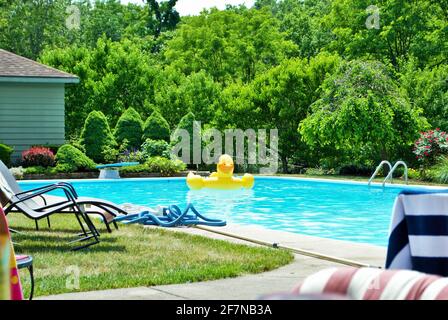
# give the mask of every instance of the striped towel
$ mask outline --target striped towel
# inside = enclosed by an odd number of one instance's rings
[[[407,269],[444,276],[448,276],[448,192],[440,192],[414,191],[408,190],[402,192],[397,198],[395,203],[391,225],[386,263],[386,269]]]
[[[301,297],[302,296],[329,297],[337,295],[346,297],[355,300],[448,300],[448,278],[444,278],[432,275],[428,275],[414,271],[404,270],[385,270],[370,268],[330,268],[319,272],[306,278],[301,284],[292,291],[291,296]]]

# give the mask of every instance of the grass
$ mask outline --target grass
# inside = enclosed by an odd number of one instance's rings
[[[218,279],[268,271],[289,263],[293,260],[292,254],[287,251],[234,244],[226,241],[215,240],[200,236],[195,236],[180,232],[175,232],[138,226],[120,226],[120,230],[108,235],[102,227],[101,243],[82,251],[75,252],[69,251],[72,246],[68,244],[79,230],[79,226],[73,216],[52,216],[52,230],[42,228],[40,232],[34,230],[34,222],[18,214],[11,214],[8,218],[12,227],[22,233],[13,235],[13,241],[18,243],[15,248],[17,254],[33,255],[36,284],[36,296],[40,296],[79,291],[86,291],[195,282]],[[79,270],[79,290],[72,290],[67,283],[72,285],[76,268]],[[22,283],[25,288],[25,294],[28,295],[29,279],[26,271],[21,271]]]

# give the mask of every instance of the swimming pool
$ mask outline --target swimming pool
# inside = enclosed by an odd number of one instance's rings
[[[312,179],[268,177],[257,177],[254,190],[228,191],[205,190],[197,191],[189,191],[184,178],[101,180],[79,180],[71,181],[80,196],[100,197],[118,204],[129,203],[153,207],[160,205],[176,204],[183,207],[191,201],[199,211],[210,217],[223,218],[232,223],[261,226],[271,229],[321,237],[386,246],[391,213],[396,195],[406,187],[400,186],[389,186],[385,188],[378,186],[369,187],[364,183],[316,180]],[[21,187],[26,190],[47,184],[50,182],[20,182]]]

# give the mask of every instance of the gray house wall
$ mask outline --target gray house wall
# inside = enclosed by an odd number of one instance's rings
[[[59,145],[65,143],[65,131],[64,100],[65,88],[63,83],[0,83],[0,142],[14,147],[13,162],[19,160],[23,151],[34,145]]]

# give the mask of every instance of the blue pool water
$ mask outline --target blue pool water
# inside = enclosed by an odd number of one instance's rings
[[[386,246],[391,213],[396,196],[404,187],[390,187],[382,188],[378,186],[369,187],[364,183],[349,183],[291,178],[279,178],[257,177],[254,189],[237,191],[189,191],[184,180],[180,178],[166,179],[125,179],[113,181],[105,180],[71,181],[80,196],[99,197],[119,204],[128,203],[152,207],[174,204],[184,207],[188,202],[192,202],[199,211],[210,217],[223,218],[232,223],[261,226],[266,228],[322,237]],[[28,190],[49,183],[37,182],[21,182],[22,189]]]

